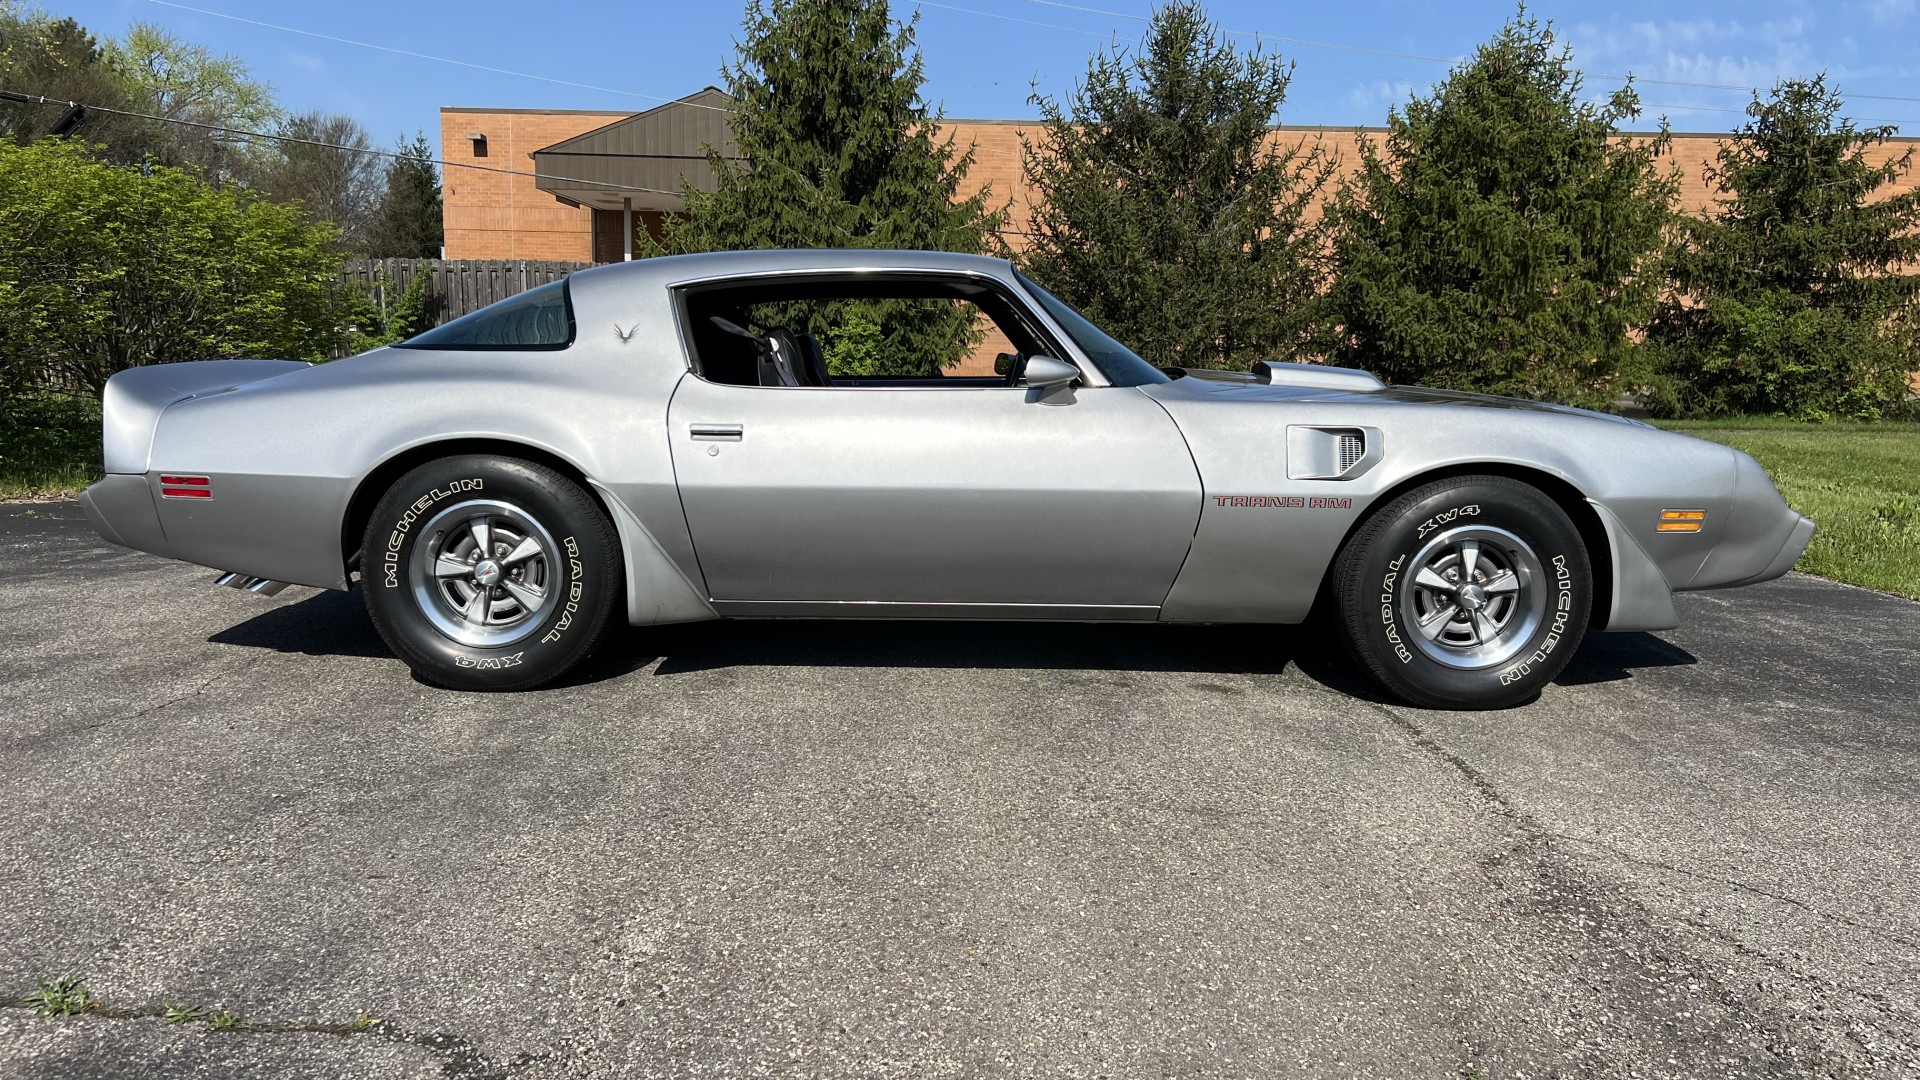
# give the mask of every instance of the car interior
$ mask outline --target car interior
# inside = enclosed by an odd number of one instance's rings
[[[793,388],[973,388],[1020,385],[1025,362],[1030,356],[1062,354],[1019,304],[991,283],[969,278],[893,277],[870,274],[844,278],[758,279],[689,287],[681,295],[683,321],[696,373],[711,382],[733,385]],[[846,322],[848,311],[861,312],[876,339],[882,374],[861,374],[830,371],[830,355],[835,334]],[[1000,353],[992,375],[956,373],[952,370],[969,351],[961,336],[977,342],[989,338],[989,324],[1014,350]],[[950,349],[921,345],[924,355],[905,355],[906,342],[921,341],[905,323],[963,328]]]

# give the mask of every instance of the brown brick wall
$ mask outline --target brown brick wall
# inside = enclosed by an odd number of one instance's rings
[[[563,112],[445,108],[441,110],[441,158],[452,165],[444,173],[445,254],[448,259],[543,259],[588,262],[593,258],[591,210],[569,207],[534,186],[532,152],[624,117],[628,112]],[[474,155],[468,132],[485,133],[489,152],[483,159]],[[456,167],[468,163],[527,174],[517,175]]]
[[[442,158],[456,165],[464,162],[516,170],[528,175],[507,175],[454,167],[446,170],[445,193],[446,258],[456,259],[551,259],[586,261],[619,257],[619,225],[603,223],[601,241],[596,245],[591,211],[568,207],[534,186],[532,152],[626,116],[620,112],[555,112],[445,108],[441,114]],[[990,186],[994,206],[1011,201],[1006,240],[1017,250],[1025,246],[1030,193],[1021,176],[1021,136],[1040,127],[1033,121],[951,120],[945,126],[958,148],[975,147],[976,159],[967,179],[966,194]],[[1681,167],[1681,207],[1695,214],[1707,208],[1712,198],[1704,179],[1704,167],[1714,158],[1721,136],[1706,134],[1675,135],[1669,159]],[[1339,160],[1341,173],[1351,172],[1358,162],[1358,133],[1352,128],[1283,128],[1274,133],[1275,140],[1316,141]],[[1869,155],[1873,161],[1889,160],[1920,142],[1905,138],[1878,148]],[[488,134],[489,157],[477,160],[465,135],[472,130]],[[1902,179],[1901,191],[1920,186],[1920,169]]]

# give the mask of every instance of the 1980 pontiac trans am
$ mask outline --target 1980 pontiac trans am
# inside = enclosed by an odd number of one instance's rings
[[[1400,699],[1435,707],[1501,707],[1528,699],[1561,670],[1586,632],[1673,628],[1673,592],[1763,582],[1787,572],[1809,541],[1814,523],[1787,508],[1763,470],[1744,453],[1597,412],[1472,394],[1385,385],[1364,371],[1276,363],[1235,374],[1155,368],[1000,260],[923,252],[791,251],[656,258],[594,269],[513,297],[397,345],[328,364],[234,359],[137,368],[115,376],[104,391],[104,479],[81,496],[94,527],[114,543],[223,570],[219,582],[270,594],[290,583],[345,590],[358,575],[372,621],[396,654],[432,683],[476,691],[526,689],[554,679],[584,659],[615,617],[637,625],[764,617],[1294,623],[1321,604],[1360,667]],[[955,376],[928,357],[925,378],[832,376],[808,327],[851,305],[893,313],[959,312],[990,321],[1011,346],[992,377]]]

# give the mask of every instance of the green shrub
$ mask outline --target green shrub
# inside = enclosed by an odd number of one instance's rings
[[[101,436],[99,402],[92,396],[37,389],[0,398],[0,498],[67,491],[95,480],[100,472]]]
[[[127,367],[176,361],[252,357],[318,360],[328,355],[336,339],[338,261],[331,226],[307,224],[298,209],[274,205],[245,190],[215,187],[179,170],[101,164],[82,146],[58,138],[23,146],[0,142],[0,396],[13,396],[35,386],[72,387],[98,393],[110,375]]]

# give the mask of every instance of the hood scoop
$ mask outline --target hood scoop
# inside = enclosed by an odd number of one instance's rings
[[[1273,385],[1358,392],[1374,392],[1386,389],[1386,384],[1370,372],[1359,369],[1312,364],[1270,361],[1258,361],[1251,366],[1251,373],[1256,381]]]

